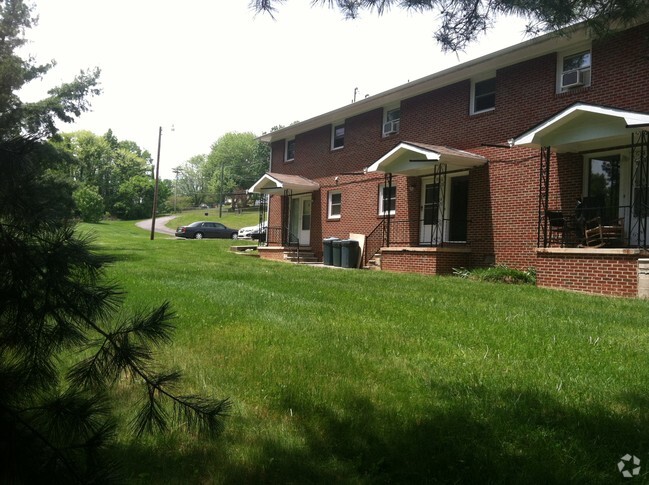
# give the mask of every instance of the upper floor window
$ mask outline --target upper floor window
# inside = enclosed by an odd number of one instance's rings
[[[336,149],[344,147],[345,127],[344,123],[340,124],[334,124],[332,134],[332,149]]]
[[[564,92],[577,87],[588,86],[591,84],[591,53],[589,49],[581,52],[560,56],[559,83],[559,92]]]
[[[291,139],[286,141],[285,152],[285,161],[290,161],[294,160],[295,152],[295,139]]]
[[[341,215],[341,205],[342,201],[341,192],[337,191],[331,191],[328,195],[328,219],[340,219]]]
[[[396,210],[396,186],[387,186],[382,183],[379,187],[379,215],[394,215]]]
[[[495,77],[481,81],[474,82],[472,86],[472,106],[471,113],[478,113],[495,109],[496,99],[496,78]]]
[[[383,136],[387,136],[391,134],[398,133],[400,126],[400,107],[389,109],[385,109],[384,112],[383,131]]]

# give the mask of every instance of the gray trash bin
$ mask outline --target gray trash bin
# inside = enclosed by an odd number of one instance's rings
[[[341,267],[341,240],[337,239],[332,241],[332,262],[333,266]]]
[[[335,237],[329,237],[324,239],[323,240],[323,265],[333,265],[333,241],[340,240]]]
[[[358,241],[352,239],[340,240],[341,248],[341,267],[346,268],[356,268],[358,259],[359,245]]]

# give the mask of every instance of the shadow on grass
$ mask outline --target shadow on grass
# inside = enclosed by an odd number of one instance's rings
[[[222,451],[222,469],[212,471],[219,477],[211,481],[198,468],[214,460],[196,448],[190,456],[170,451],[162,456],[149,457],[145,448],[124,450],[125,454],[139,453],[138,463],[150,462],[153,468],[164,459],[167,483],[202,483],[365,483],[369,484],[478,483],[568,483],[609,484],[623,481],[616,464],[627,452],[649,462],[649,398],[636,394],[624,396],[607,408],[595,406],[577,410],[552,396],[531,391],[472,397],[485,400],[473,406],[463,402],[450,403],[449,407],[431,405],[431,412],[416,420],[381,412],[365,398],[353,397],[346,400],[344,409],[338,412],[291,392],[281,404],[282,409],[296,410],[291,422],[299,443],[290,446],[271,439],[259,439],[256,450],[257,462],[249,467],[227,462],[228,449]],[[645,470],[633,483],[644,483],[649,477]],[[618,408],[627,409],[629,418],[610,410]]]

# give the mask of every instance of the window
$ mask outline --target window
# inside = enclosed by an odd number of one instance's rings
[[[286,141],[285,154],[285,161],[290,161],[294,160],[295,150],[295,141],[293,138],[292,140],[288,140]]]
[[[472,103],[472,113],[478,113],[495,109],[496,99],[496,78],[495,77],[478,82],[474,82],[472,92],[473,90]]]
[[[385,109],[383,114],[385,115],[383,125],[383,136],[387,136],[399,132],[400,124],[400,106],[395,108]]]
[[[591,53],[589,49],[581,52],[567,55],[560,57],[559,82],[559,92],[565,92],[571,89],[583,86],[589,86],[591,83]]]
[[[332,149],[338,149],[344,147],[345,127],[344,122],[343,124],[333,125],[332,140]]]
[[[328,219],[341,219],[341,192],[331,191],[328,196]]]
[[[396,186],[386,186],[382,183],[379,187],[379,215],[394,215],[396,210]]]

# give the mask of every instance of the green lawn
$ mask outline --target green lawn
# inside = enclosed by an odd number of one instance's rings
[[[119,257],[107,274],[127,291],[126,307],[139,309],[170,300],[177,314],[174,344],[162,352],[161,361],[186,373],[188,389],[231,399],[234,405],[223,436],[212,441],[175,431],[167,437],[136,439],[122,434],[115,456],[125,461],[131,483],[200,484],[225,483],[612,483],[622,480],[616,464],[627,452],[643,460],[642,474],[628,483],[649,481],[649,302],[606,298],[452,278],[298,266],[228,252],[228,240],[179,240],[161,235],[151,242],[147,233],[129,221],[81,227],[98,233],[98,247]],[[119,397],[126,420],[131,406],[128,395]]]

